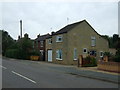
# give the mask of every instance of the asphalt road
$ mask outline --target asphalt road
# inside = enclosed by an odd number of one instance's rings
[[[2,64],[1,66],[0,64],[0,68],[2,68],[2,88],[118,88],[118,84],[113,83],[99,80],[89,78],[81,77],[77,77],[77,76],[65,73],[58,69],[58,70],[55,68],[62,67],[62,65],[49,64],[49,63],[31,61],[23,60],[11,60],[3,59]]]

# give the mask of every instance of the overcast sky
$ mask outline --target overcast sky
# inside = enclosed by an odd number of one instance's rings
[[[35,39],[39,33],[40,34],[42,35],[44,34],[51,33],[51,31],[57,31],[62,28],[68,24],[74,23],[85,19],[99,34],[103,35],[107,35],[111,36],[115,33],[118,33],[118,3],[116,2],[58,2],[60,1],[56,2],[45,1],[43,2],[6,2],[2,3],[2,26],[0,22],[0,29],[3,29],[9,32],[10,35],[15,39],[17,39],[20,34],[19,21],[22,20],[23,22],[23,34],[28,33],[30,38]],[[67,19],[67,18],[69,18],[68,22]]]

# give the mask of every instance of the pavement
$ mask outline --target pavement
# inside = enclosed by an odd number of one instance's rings
[[[79,67],[71,65],[63,65],[51,63],[39,61],[32,61],[30,62],[35,62],[40,64],[44,63],[42,64],[46,64],[52,67],[48,67],[56,71],[63,72],[67,74],[69,74],[74,75],[79,77],[79,76],[95,79],[105,81],[120,84],[120,74],[118,73],[111,72],[99,70],[98,71],[97,67]],[[13,60],[15,59],[10,59]]]

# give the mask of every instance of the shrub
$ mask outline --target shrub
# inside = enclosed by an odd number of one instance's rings
[[[18,49],[8,49],[5,54],[6,57],[13,58],[18,58],[19,53]]]
[[[30,56],[39,56],[40,55],[39,51],[33,50],[35,51],[31,51],[30,54]]]
[[[88,55],[85,59],[84,57],[84,60],[90,61],[91,59],[90,55],[89,57]]]
[[[91,57],[91,63],[93,66],[97,66],[97,62],[95,58],[93,57]]]
[[[113,55],[109,52],[104,52],[104,56],[112,57],[111,56]]]
[[[120,62],[120,55],[116,55],[118,56],[114,56],[113,61],[118,62]]]
[[[95,58],[96,57],[87,56],[84,60],[90,61],[90,63],[87,63],[82,66],[89,67],[97,66],[97,62]]]

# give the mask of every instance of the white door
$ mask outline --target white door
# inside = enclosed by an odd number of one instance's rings
[[[52,50],[48,50],[48,62],[52,62]]]

